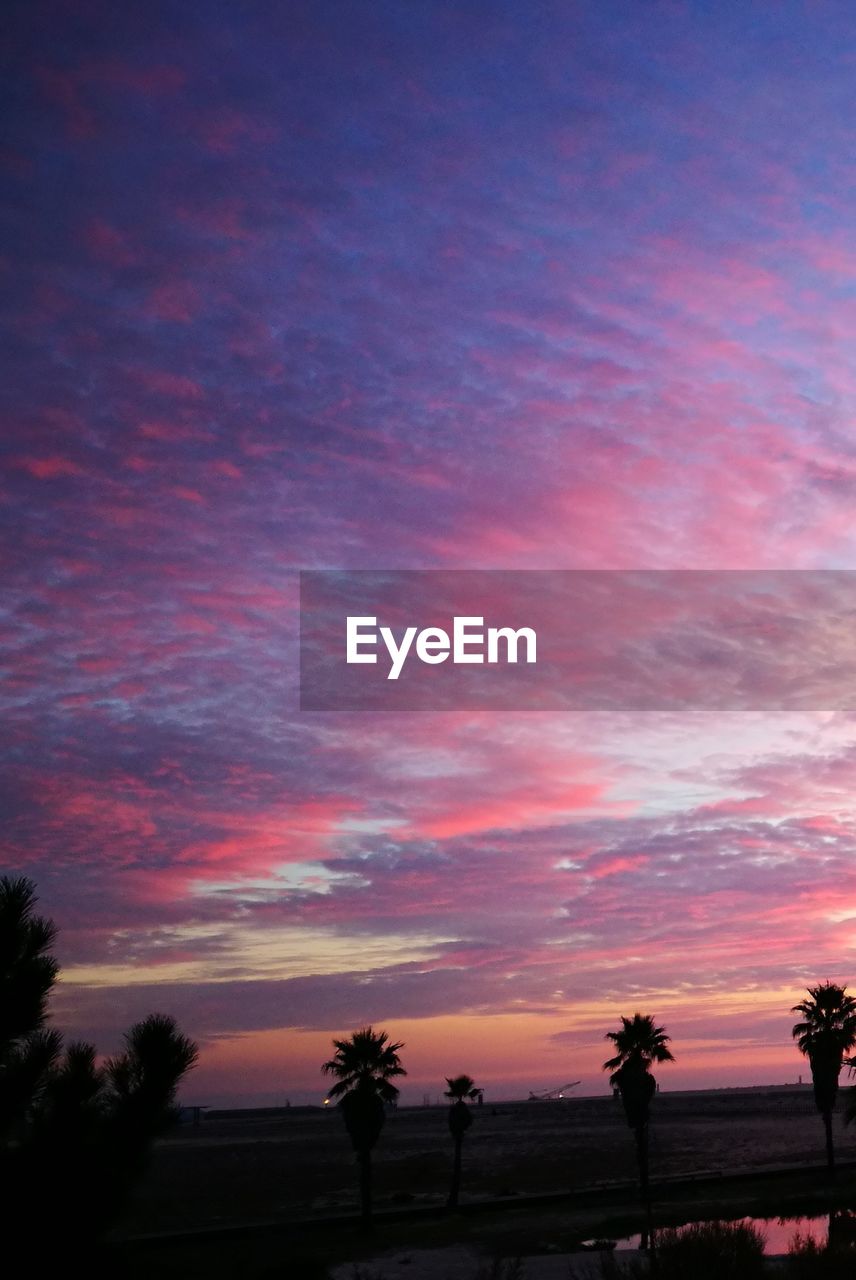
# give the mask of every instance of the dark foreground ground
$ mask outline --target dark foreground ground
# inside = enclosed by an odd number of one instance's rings
[[[639,1227],[633,1145],[618,1105],[610,1098],[487,1106],[479,1109],[466,1143],[461,1214],[443,1214],[452,1154],[444,1109],[403,1109],[389,1118],[375,1155],[375,1190],[380,1219],[369,1243],[348,1219],[356,1207],[354,1162],[340,1118],[335,1112],[292,1109],[274,1117],[204,1120],[197,1129],[182,1129],[159,1146],[149,1175],[117,1233],[123,1268],[130,1275],[321,1276],[332,1261],[370,1256],[381,1248],[431,1247],[463,1241],[502,1256],[568,1249],[587,1235],[626,1235]],[[808,1089],[660,1095],[654,1102],[651,1149],[658,1217],[663,1223],[696,1216],[789,1215],[826,1211],[832,1198],[814,1169],[822,1160],[822,1127]],[[845,1207],[856,1207],[856,1170],[841,1169],[833,1199]],[[856,1131],[835,1127],[842,1161],[856,1160]],[[189,1233],[185,1238],[143,1243],[139,1235]]]

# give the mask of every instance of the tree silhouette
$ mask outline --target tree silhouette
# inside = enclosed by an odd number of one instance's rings
[[[856,999],[846,993],[846,987],[828,981],[817,986],[808,988],[808,998],[793,1006],[792,1011],[802,1015],[802,1020],[793,1026],[792,1034],[800,1051],[808,1058],[811,1070],[816,1108],[822,1117],[825,1131],[827,1164],[830,1175],[834,1174],[834,1148],[832,1126],[832,1116],[838,1092],[840,1073],[846,1053],[856,1045]]]
[[[449,1128],[454,1142],[454,1160],[451,1187],[447,1203],[449,1208],[456,1208],[458,1204],[461,1176],[463,1138],[472,1123],[472,1115],[466,1101],[476,1099],[481,1091],[477,1088],[473,1079],[466,1073],[452,1078],[446,1077],[448,1088],[443,1095],[451,1100],[448,1117]]]
[[[61,1051],[61,1041],[57,1033],[43,1031],[47,1013],[47,1001],[58,972],[58,964],[49,951],[57,935],[54,924],[33,914],[37,898],[34,884],[28,879],[5,876],[0,881],[0,1141],[21,1135],[16,1133],[39,1096]]]
[[[628,1125],[634,1133],[639,1174],[640,1190],[646,1214],[646,1237],[650,1235],[651,1211],[649,1181],[648,1132],[650,1104],[656,1090],[656,1081],[650,1069],[653,1063],[672,1062],[674,1058],[668,1046],[670,1039],[663,1027],[656,1026],[653,1017],[637,1013],[630,1019],[622,1016],[620,1030],[606,1033],[605,1038],[613,1042],[617,1053],[603,1064],[603,1069],[610,1071],[610,1083],[620,1094]]]
[[[57,932],[51,922],[35,915],[36,891],[30,879],[0,877],[0,1179],[3,1183],[7,1241],[16,1233],[22,1240],[39,1235],[40,1247],[72,1256],[112,1222],[145,1164],[153,1139],[174,1119],[175,1092],[180,1079],[196,1060],[197,1047],[179,1032],[172,1019],[156,1013],[132,1027],[125,1037],[125,1052],[99,1068],[94,1047],[77,1041],[64,1048],[59,1032],[45,1028],[49,996],[59,968],[50,951]],[[51,1233],[44,1237],[47,1187],[59,1189],[50,1206]]]
[[[406,1075],[398,1055],[403,1043],[391,1043],[385,1031],[376,1032],[370,1026],[352,1033],[348,1040],[332,1040],[336,1052],[332,1058],[323,1064],[322,1071],[335,1077],[336,1081],[330,1091],[330,1096],[340,1098],[339,1107],[358,1160],[360,1175],[361,1216],[365,1226],[370,1228],[372,1216],[371,1155],[385,1121],[385,1104],[395,1102],[400,1090],[389,1081],[394,1077]]]

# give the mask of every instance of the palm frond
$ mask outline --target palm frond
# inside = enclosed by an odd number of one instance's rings
[[[603,1064],[603,1069],[615,1073],[626,1063],[636,1061],[646,1067],[656,1062],[661,1063],[674,1061],[674,1056],[668,1046],[670,1039],[664,1027],[656,1025],[654,1018],[637,1012],[632,1019],[621,1015],[621,1029],[605,1033],[605,1038],[611,1041],[618,1052]]]
[[[473,1078],[465,1073],[455,1077],[446,1077],[447,1089],[444,1093],[445,1097],[455,1100],[462,1100],[466,1098],[472,1100],[476,1098],[480,1091],[476,1086]]]
[[[330,1090],[330,1097],[343,1097],[354,1090],[372,1091],[385,1101],[393,1102],[400,1092],[390,1081],[406,1074],[399,1057],[399,1051],[404,1047],[402,1042],[391,1042],[386,1031],[376,1031],[369,1025],[353,1032],[349,1039],[333,1039],[335,1053],[332,1058],[322,1064],[322,1073],[336,1077],[336,1082]]]
[[[845,986],[828,981],[808,989],[808,996],[793,1007],[792,1011],[802,1015],[802,1020],[794,1024],[791,1033],[800,1051],[810,1059],[822,1060],[828,1064],[836,1060],[840,1063],[846,1053],[856,1045],[856,998],[848,994]]]

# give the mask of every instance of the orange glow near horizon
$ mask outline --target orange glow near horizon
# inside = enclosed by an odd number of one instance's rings
[[[427,1092],[432,1098],[442,1092],[445,1078],[465,1071],[487,1090],[488,1098],[526,1097],[529,1092],[555,1087],[569,1079],[581,1079],[577,1094],[609,1092],[602,1064],[609,1052],[604,1033],[618,1024],[619,1016],[605,1017],[602,1009],[584,1005],[573,1016],[561,1011],[548,1014],[527,1013],[389,1020],[373,1024],[404,1044],[400,1057],[409,1075],[399,1082],[403,1103],[418,1103]],[[740,1084],[782,1083],[808,1077],[808,1066],[790,1040],[791,1015],[783,1003],[793,992],[766,992],[756,1005],[758,1012],[776,1012],[781,1034],[763,1043],[751,1039],[751,1010],[736,997],[712,997],[706,1010],[698,1010],[691,998],[660,1001],[657,1016],[671,1034],[676,1063],[660,1066],[655,1072],[662,1090],[736,1086]],[[208,1045],[189,1091],[219,1097],[240,1079],[244,1098],[256,1093],[322,1104],[327,1086],[319,1065],[330,1056],[333,1037],[348,1036],[355,1026],[329,1033],[320,1031],[265,1031],[220,1040]],[[731,1018],[738,1009],[742,1016],[735,1028],[735,1042],[698,1035],[694,1028],[724,1012]],[[570,1041],[552,1039],[559,1034],[571,1035]]]

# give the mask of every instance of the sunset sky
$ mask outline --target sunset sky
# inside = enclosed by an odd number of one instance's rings
[[[404,1100],[417,1101],[462,1070],[502,1098],[580,1078],[585,1093],[605,1090],[603,1033],[636,1008],[668,1026],[677,1062],[660,1073],[664,1088],[794,1080],[807,1069],[790,1042],[791,1008],[811,980],[856,981],[856,717],[843,711],[746,711],[309,713],[297,710],[297,571],[302,568],[586,569],[856,569],[856,22],[851,2],[753,4],[627,0],[380,0],[122,5],[13,2],[4,37],[2,290],[7,324],[2,439],[2,866],[32,876],[60,932],[55,1024],[110,1051],[138,1015],[171,1012],[204,1049],[184,1096],[198,1103],[320,1101],[331,1038],[371,1021],[406,1043]]]

